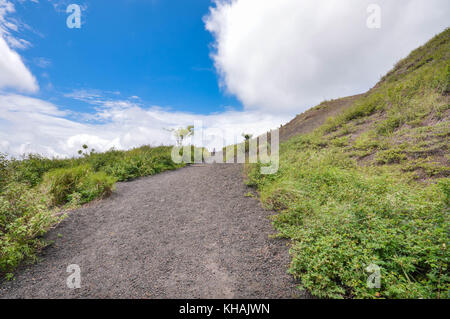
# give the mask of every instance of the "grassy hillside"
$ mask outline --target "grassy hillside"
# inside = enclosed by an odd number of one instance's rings
[[[146,176],[177,168],[184,165],[175,164],[171,158],[171,147],[154,147],[145,146],[128,151],[122,151],[112,150],[104,153],[88,152],[86,146],[80,158],[62,159],[49,159],[36,155],[29,155],[20,160],[10,159],[0,153],[0,279],[4,274],[8,278],[12,277],[12,272],[23,260],[34,261],[37,251],[46,245],[41,238],[50,228],[60,222],[63,217],[61,210],[77,207],[92,200],[106,196],[112,192],[116,181],[125,181],[142,176]]]
[[[302,119],[296,129],[299,134],[282,143],[280,153],[280,171],[275,175],[260,176],[258,165],[250,166],[248,173],[248,184],[258,188],[264,205],[279,212],[272,220],[280,235],[292,240],[290,272],[301,281],[303,287],[320,297],[345,298],[449,298],[448,254],[449,234],[450,172],[448,146],[450,131],[449,119],[450,115],[450,29],[447,29],[398,63],[375,87],[365,94],[352,99],[335,115],[311,132],[307,128],[302,132],[302,121],[307,126],[307,119]],[[381,273],[381,288],[368,288],[367,279],[371,273],[366,268],[371,264],[379,266]],[[315,107],[314,113],[325,105]],[[295,134],[291,125],[290,136]]]

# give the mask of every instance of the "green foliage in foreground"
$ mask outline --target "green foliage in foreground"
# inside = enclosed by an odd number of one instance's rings
[[[281,237],[292,239],[290,272],[301,281],[302,286],[316,296],[331,298],[450,298],[449,263],[449,204],[450,184],[448,163],[449,111],[448,97],[450,85],[450,28],[400,62],[374,89],[373,89],[346,110],[310,134],[297,136],[280,146],[280,169],[277,174],[265,176],[259,174],[260,165],[249,166],[248,184],[258,188],[263,204],[279,213],[272,220]],[[368,288],[367,282],[369,274],[366,270],[371,263],[381,268],[381,289]]]
[[[5,154],[0,154],[0,275],[6,274],[7,279],[12,276],[12,272],[23,260],[34,261],[37,253],[46,244],[41,237],[64,217],[57,213],[62,209],[73,208],[98,198],[109,195],[114,188],[116,181],[126,181],[143,176],[153,175],[168,170],[172,170],[185,165],[174,163],[171,159],[171,147],[154,147],[145,146],[128,151],[111,150],[105,153],[85,152],[81,158],[61,159],[49,159],[36,155],[28,155],[19,160],[7,158]]]
[[[54,225],[58,223],[61,219],[54,211],[48,209],[45,195],[35,189],[31,189],[27,186],[13,181],[6,186],[0,196],[0,274],[5,273],[8,279],[12,276],[10,272],[16,268],[24,259],[34,261],[36,252],[46,245],[39,237],[44,234]]]
[[[385,297],[390,298],[448,298],[449,285],[447,248],[449,219],[448,212],[450,179],[442,179],[439,183],[426,186],[410,183],[399,176],[382,169],[372,168],[361,168],[338,149],[326,149],[284,153],[282,168],[276,176],[259,176],[259,166],[251,170],[248,183],[260,188],[262,200],[268,208],[278,211],[273,222],[281,237],[290,238],[293,242],[291,253],[293,257],[290,272],[300,279],[303,286],[316,296],[332,298],[350,297],[363,298]],[[372,289],[367,287],[368,274],[365,269],[372,263],[381,268],[382,289]],[[296,143],[292,142],[284,148],[293,147]]]

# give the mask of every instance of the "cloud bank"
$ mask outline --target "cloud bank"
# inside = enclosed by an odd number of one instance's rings
[[[240,99],[247,109],[256,109],[272,113],[276,112],[299,113],[323,100],[361,93],[373,86],[397,61],[447,27],[450,14],[450,2],[446,0],[322,0],[318,1],[280,0],[218,0],[205,19],[206,29],[212,33],[215,39],[213,58],[223,86],[226,90]],[[367,9],[372,2],[381,6],[381,29],[369,29],[366,22],[369,16]]]
[[[147,107],[137,104],[131,100],[111,100],[103,98],[97,93],[95,98],[85,92],[77,92],[72,95],[92,99],[96,112],[87,114],[65,111],[51,103],[38,99],[15,94],[0,95],[0,151],[16,156],[28,153],[37,153],[50,157],[65,157],[75,155],[83,143],[98,151],[105,151],[113,147],[117,149],[127,149],[144,145],[170,145],[176,143],[168,129],[190,125],[197,121],[202,121],[205,138],[203,145],[217,148],[221,147],[221,142],[207,137],[218,133],[216,129],[220,129],[227,144],[236,142],[235,137],[240,139],[243,132],[255,134],[261,134],[287,120],[287,118],[249,111],[249,112],[231,111],[215,114],[203,115],[169,111],[159,107]]]

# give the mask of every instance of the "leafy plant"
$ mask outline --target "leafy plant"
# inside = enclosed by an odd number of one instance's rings
[[[112,192],[116,179],[109,176],[102,172],[93,172],[92,168],[88,165],[77,166],[77,167],[57,169],[45,174],[43,182],[43,187],[46,188],[52,199],[52,204],[56,206],[65,204],[71,201],[74,194],[80,194],[79,204],[86,203],[94,199],[108,195]]]
[[[38,191],[30,188],[25,184],[14,182],[8,184],[6,188],[0,195],[0,274],[6,274],[8,278],[11,278],[11,271],[16,267],[25,259],[34,260],[36,255],[36,251],[45,246],[45,242],[39,238],[54,225],[60,221],[62,217],[58,217],[55,213],[47,208],[47,199]]]

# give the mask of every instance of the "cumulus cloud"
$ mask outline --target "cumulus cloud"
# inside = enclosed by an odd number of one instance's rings
[[[247,109],[257,109],[273,113],[278,112],[299,113],[325,99],[341,97],[363,92],[375,84],[397,61],[447,27],[450,14],[450,2],[446,0],[323,0],[319,1],[279,0],[216,0],[216,4],[204,19],[206,28],[215,38],[213,57],[216,69],[220,73],[222,85],[241,100]],[[369,29],[366,23],[368,16],[367,9],[370,3],[377,3],[381,8],[381,29]]]
[[[130,100],[111,100],[96,96],[95,103],[97,103],[96,112],[92,114],[75,114],[70,111],[66,111],[51,103],[38,99],[15,94],[0,96],[0,151],[14,156],[18,156],[26,153],[37,153],[51,157],[65,157],[75,155],[81,145],[86,144],[98,151],[104,151],[113,147],[117,149],[127,149],[143,145],[171,145],[175,142],[171,133],[168,129],[183,127],[201,121],[204,129],[205,140],[198,144],[213,148],[222,146],[220,141],[212,139],[212,135],[222,134],[227,145],[241,138],[243,132],[255,134],[260,134],[287,120],[286,118],[264,114],[257,112],[248,112],[230,111],[218,114],[202,115],[179,112],[172,112],[156,106],[150,107],[139,105]],[[84,97],[92,95],[79,93]]]
[[[35,78],[24,64],[20,56],[14,51],[9,47],[4,38],[0,37],[0,89],[5,88],[11,88],[16,89],[22,91],[35,92],[39,89]]]
[[[25,65],[19,54],[11,48],[24,49],[32,45],[27,41],[13,36],[12,33],[18,31],[18,23],[13,19],[9,19],[8,15],[14,13],[15,9],[11,1],[4,0],[0,0],[0,89],[8,88],[16,89],[20,91],[31,92],[36,92],[38,89],[38,85],[35,78]]]

